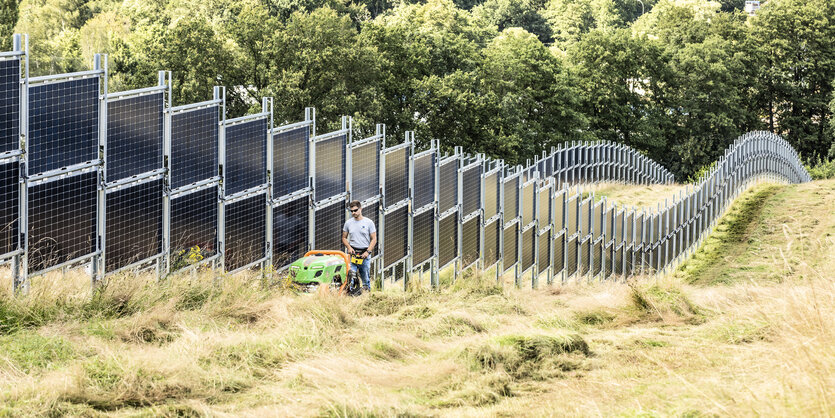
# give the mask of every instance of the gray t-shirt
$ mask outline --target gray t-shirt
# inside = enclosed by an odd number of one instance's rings
[[[364,217],[359,221],[353,218],[348,219],[343,228],[343,232],[348,232],[349,242],[352,248],[365,249],[369,247],[371,239],[371,234],[376,232],[375,226],[372,220],[366,217]]]

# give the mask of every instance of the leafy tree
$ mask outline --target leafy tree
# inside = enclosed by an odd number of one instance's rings
[[[0,0],[0,51],[10,51],[13,45],[12,40],[12,36],[14,33],[14,29],[18,19],[19,11],[18,7],[19,7],[20,0]]]
[[[531,33],[535,34],[542,43],[549,43],[553,41],[551,28],[540,12],[544,10],[545,3],[540,0],[488,0],[482,4],[473,8],[473,14],[475,18],[495,27],[500,31],[512,27],[520,27]]]
[[[571,44],[575,43],[585,34],[593,29],[610,29],[622,26],[623,22],[619,18],[615,3],[611,0],[550,0],[543,14],[550,24],[556,46],[563,50],[567,50]]]
[[[761,81],[758,87],[761,93],[760,102],[764,107],[762,111],[772,131],[784,135],[794,147],[803,154],[810,157],[827,155],[833,141],[833,132],[827,128],[827,121],[832,118],[832,112],[828,105],[833,91],[832,81],[835,76],[835,46],[832,41],[835,37],[835,24],[832,19],[835,14],[835,2],[828,0],[772,0],[765,4],[751,21],[752,37],[758,45],[761,71],[755,79]]]

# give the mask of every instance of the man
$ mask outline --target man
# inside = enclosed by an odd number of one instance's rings
[[[349,254],[355,254],[363,259],[367,259],[372,252],[377,243],[377,235],[375,226],[372,220],[362,216],[362,208],[360,202],[355,200],[349,203],[349,207],[352,216],[351,219],[347,220],[343,228],[342,241],[346,248]],[[361,278],[364,292],[370,290],[369,263],[365,262],[359,265],[352,263],[350,269],[358,273]]]

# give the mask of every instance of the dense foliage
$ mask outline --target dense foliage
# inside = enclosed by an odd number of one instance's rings
[[[808,159],[835,157],[835,134],[833,84],[835,77],[835,0],[768,0],[754,17],[741,12],[743,1],[663,0],[408,0],[404,2],[328,0],[0,0],[0,35],[7,50],[12,32],[29,33],[33,75],[85,69],[96,52],[109,53],[112,89],[131,89],[155,84],[157,69],[173,70],[176,103],[208,99],[214,85],[227,85],[230,117],[256,110],[262,96],[275,96],[277,121],[298,121],[305,106],[316,106],[322,129],[333,127],[344,113],[352,116],[361,135],[372,131],[375,123],[386,123],[390,141],[398,141],[406,130],[415,130],[420,141],[438,138],[445,147],[461,145],[516,164],[564,141],[603,139],[626,143],[644,151],[684,179],[716,159],[736,136],[753,129],[767,129],[783,135]]]

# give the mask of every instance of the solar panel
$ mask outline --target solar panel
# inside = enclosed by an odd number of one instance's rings
[[[486,176],[485,181],[485,191],[484,202],[485,200],[484,215],[485,219],[490,219],[498,213],[499,205],[499,173],[497,172]]]
[[[576,273],[577,269],[577,261],[578,241],[576,237],[574,238],[569,238],[566,242],[566,252],[565,267],[566,271],[565,275],[568,277]]]
[[[384,268],[387,268],[403,258],[407,255],[408,241],[407,229],[408,227],[408,207],[403,207],[385,215],[385,228],[384,235],[385,239],[384,244]]]
[[[339,135],[334,137],[322,140],[316,143],[316,162],[315,183],[316,181],[315,200],[318,202],[341,194],[345,192],[346,182],[346,143],[347,139],[345,135]]]
[[[171,199],[171,211],[170,243],[172,255],[172,270],[182,267],[193,261],[201,261],[194,256],[191,261],[185,260],[190,253],[205,258],[216,254],[217,248],[217,233],[218,215],[217,188],[209,187],[189,194]]]
[[[20,111],[20,62],[17,58],[16,59],[0,60],[0,153],[19,149],[20,140],[19,135]]]
[[[550,267],[550,239],[549,234],[550,233],[546,232],[539,235],[538,240],[538,269],[540,274]]]
[[[539,194],[538,208],[539,226],[540,228],[544,228],[548,226],[551,222],[550,214],[551,204],[552,198],[551,200],[552,191],[550,186],[540,189]]]
[[[343,250],[343,246],[341,239],[342,229],[346,220],[346,210],[344,202],[339,201],[326,207],[316,210],[315,215],[315,250]]]
[[[498,261],[499,238],[499,234],[501,226],[501,222],[497,220],[489,224],[485,227],[484,248],[484,257],[485,267],[490,267]]]
[[[380,183],[379,177],[380,153],[380,140],[374,140],[359,146],[352,149],[352,200],[364,201],[371,198],[379,195],[380,191],[379,187]]]
[[[434,203],[435,199],[435,169],[436,153],[429,153],[416,158],[413,163],[414,169],[414,208],[420,208]]]
[[[515,218],[518,216],[519,190],[519,178],[517,177],[504,182],[504,219],[507,221]]]
[[[266,255],[265,249],[266,245],[266,197],[263,193],[228,204],[225,208],[225,266],[227,270],[231,271],[263,259]]]
[[[267,140],[268,120],[262,118],[226,127],[226,167],[225,190],[227,196],[266,184],[267,162]]]
[[[522,219],[523,225],[528,225],[535,221],[536,212],[535,209],[535,196],[534,183],[530,183],[524,186],[522,190],[522,198],[523,202],[522,207]]]
[[[564,234],[559,234],[554,238],[552,247],[553,249],[553,261],[554,259],[553,267],[554,275],[561,273],[563,270],[565,265],[564,263],[565,251]]]
[[[441,164],[440,169],[439,212],[443,213],[455,207],[458,203],[458,185],[457,164],[457,160],[453,159]]]
[[[28,197],[29,268],[31,272],[39,271],[95,252],[97,172],[89,172],[68,177],[56,178],[48,182],[30,186]]]
[[[107,174],[107,181],[111,182],[158,169],[163,168],[163,120],[164,94],[158,93],[117,100],[108,103],[107,118],[107,156],[106,160]]]
[[[533,265],[535,258],[534,250],[535,228],[531,228],[522,233],[522,271],[525,271]]]
[[[36,174],[93,160],[97,157],[98,149],[99,97],[99,79],[95,77],[37,85],[29,87],[29,115],[28,162],[30,175]]]
[[[431,209],[414,216],[413,225],[413,264],[416,265],[429,261],[433,256],[434,240],[434,213]]]
[[[518,224],[514,224],[503,231],[503,252],[504,268],[507,269],[514,265],[518,261],[517,257],[518,253],[517,251],[518,235]]]
[[[457,225],[457,216],[453,214],[444,218],[439,221],[439,266],[443,267],[455,259],[458,255],[457,238],[458,240]]]
[[[120,268],[152,257],[162,252],[163,180],[159,179],[106,193],[106,241],[105,268],[106,272],[111,272]]]
[[[465,216],[478,211],[481,207],[481,187],[480,187],[482,168],[481,164],[478,164],[467,169],[462,173],[463,193],[463,215]]]
[[[379,224],[378,219],[379,221],[380,203],[376,202],[368,203],[362,207],[362,214],[364,218],[367,218],[372,221],[376,228]]]
[[[401,148],[394,151],[387,152],[385,156],[385,205],[389,207],[408,198],[408,194],[409,178],[408,174],[409,162],[409,148]]]
[[[462,228],[462,265],[466,267],[479,259],[479,241],[480,217],[476,215],[475,217],[463,223]]]
[[[173,189],[188,185],[203,180],[212,178],[218,175],[218,106],[211,106],[206,108],[177,113],[172,116],[171,127],[171,179]]]
[[[0,254],[6,254],[16,250],[18,246],[19,216],[19,162],[10,162],[12,163],[0,164]]]
[[[273,189],[273,197],[279,197],[288,195],[309,187],[309,138],[310,130],[308,126],[298,128],[274,134],[273,139],[273,176],[274,180]]]
[[[309,206],[309,198],[306,196],[275,206],[273,213],[273,263],[276,268],[280,268],[290,264],[297,259],[302,257],[308,246]]]

